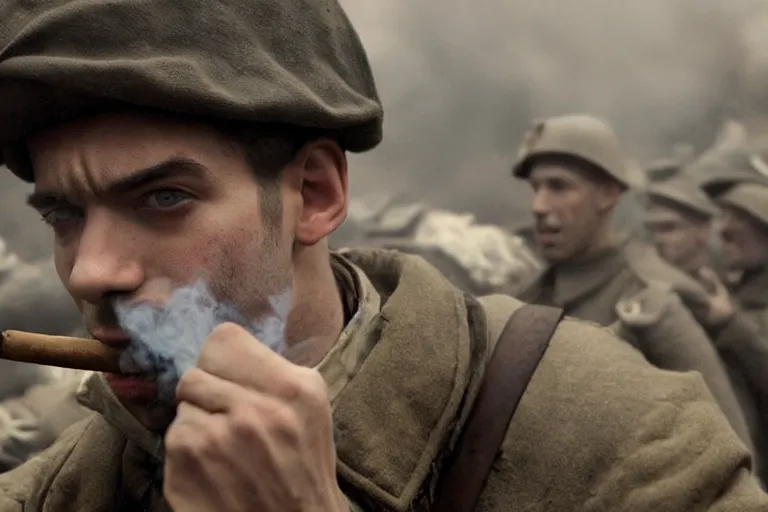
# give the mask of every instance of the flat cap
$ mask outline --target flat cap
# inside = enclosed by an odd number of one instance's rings
[[[26,161],[23,141],[31,134],[54,125],[116,108],[138,107],[180,114],[259,124],[274,124],[332,132],[344,148],[355,153],[371,149],[381,141],[383,114],[368,60],[360,39],[337,0],[4,0],[0,6],[0,162],[27,181],[34,180]]]
[[[650,200],[666,204],[676,208],[686,210],[698,216],[709,218],[715,216],[718,211],[716,204],[706,195],[693,179],[683,174],[679,174],[665,180],[653,182],[647,187],[645,192]]]
[[[707,155],[690,165],[687,171],[696,178],[702,189],[711,197],[717,197],[738,183],[752,183],[768,185],[768,162],[766,158],[768,154],[764,148],[744,146],[717,152]]]
[[[768,186],[755,183],[739,183],[734,185],[717,198],[717,202],[722,205],[736,208],[746,213],[764,226],[768,226]]]

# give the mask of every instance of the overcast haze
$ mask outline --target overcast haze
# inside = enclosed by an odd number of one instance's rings
[[[614,123],[628,150],[641,160],[664,155],[675,142],[690,142],[700,147],[706,146],[744,88],[737,83],[738,70],[747,55],[751,66],[761,68],[766,60],[759,27],[742,38],[744,17],[758,0],[644,0],[640,2],[619,2],[615,0],[445,0],[438,2],[395,0],[343,0],[344,4],[368,51],[384,105],[385,117],[385,142],[372,153],[352,156],[351,176],[353,193],[392,192],[425,199],[436,205],[476,212],[483,220],[504,223],[525,217],[527,194],[524,185],[509,178],[509,168],[523,132],[531,118],[571,112],[587,112],[602,115]],[[37,253],[45,246],[43,225],[22,208],[21,187],[4,176],[0,178],[0,201],[4,218],[0,233],[15,240],[15,246],[25,255]],[[764,89],[762,79],[751,91]]]

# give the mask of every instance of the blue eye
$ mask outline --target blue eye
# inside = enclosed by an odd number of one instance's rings
[[[164,210],[172,209],[185,203],[193,197],[189,194],[180,190],[170,189],[163,189],[150,193],[147,197],[146,202],[146,206],[153,209]]]

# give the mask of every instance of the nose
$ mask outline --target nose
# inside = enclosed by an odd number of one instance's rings
[[[551,211],[550,203],[549,198],[547,192],[542,188],[540,188],[536,190],[535,189],[532,201],[531,208],[532,213],[537,217],[544,217],[548,215]]]
[[[713,221],[712,226],[712,230],[715,235],[720,237],[727,236],[729,232],[733,231],[734,227],[736,224],[736,218],[728,212],[723,212],[720,216]]]
[[[143,280],[143,271],[138,259],[138,248],[134,240],[125,232],[104,216],[91,215],[87,219],[82,231],[76,253],[73,260],[67,285],[69,292],[75,299],[85,301],[92,304],[98,304],[106,297],[113,294],[129,293],[139,288]]]

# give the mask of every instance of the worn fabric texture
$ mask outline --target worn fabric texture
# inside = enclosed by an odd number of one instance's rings
[[[700,288],[698,284],[657,257],[644,244],[627,240],[601,251],[588,259],[549,268],[529,287],[517,295],[522,301],[562,307],[569,316],[612,327],[619,336],[641,351],[648,361],[662,369],[678,371],[697,371],[701,374],[733,426],[744,441],[751,446],[751,438],[747,424],[727,372],[713,347],[708,335],[678,297],[677,288],[688,286]]]
[[[768,510],[768,499],[750,474],[750,455],[726,422],[698,374],[666,372],[652,367],[631,346],[618,342],[607,330],[575,320],[565,320],[557,331],[513,419],[478,506],[477,511],[629,511],[678,512],[706,510],[727,512]],[[434,487],[447,456],[465,420],[499,329],[521,302],[501,295],[478,303],[452,286],[421,258],[384,251],[348,251],[344,257],[357,272],[362,311],[376,313],[353,320],[345,342],[328,357],[336,367],[347,366],[346,384],[339,389],[331,379],[333,415],[336,423],[340,481],[354,510],[429,511]],[[72,428],[55,446],[18,469],[0,476],[0,511],[92,512],[110,510],[168,511],[158,492],[158,458],[143,447],[141,428],[103,412]],[[115,401],[107,388],[90,389],[103,404]],[[319,370],[329,381],[328,360]]]
[[[750,429],[746,412],[743,408],[736,389],[738,381],[731,380],[730,368],[723,360],[703,328],[695,322],[676,294],[670,291],[669,286],[654,284],[629,298],[621,300],[617,306],[619,320],[611,326],[615,333],[638,349],[651,364],[663,369],[677,371],[697,371],[702,375],[709,389],[736,432],[752,453],[755,453],[754,432]]]
[[[381,139],[382,112],[367,57],[357,34],[336,0],[135,0],[94,2],[90,0],[61,0],[49,1],[7,0],[0,5],[0,122],[0,165],[4,158],[11,169],[29,181],[32,175],[21,142],[30,133],[61,122],[126,104],[219,119],[296,126],[333,133],[348,151],[364,151],[376,146]]]

